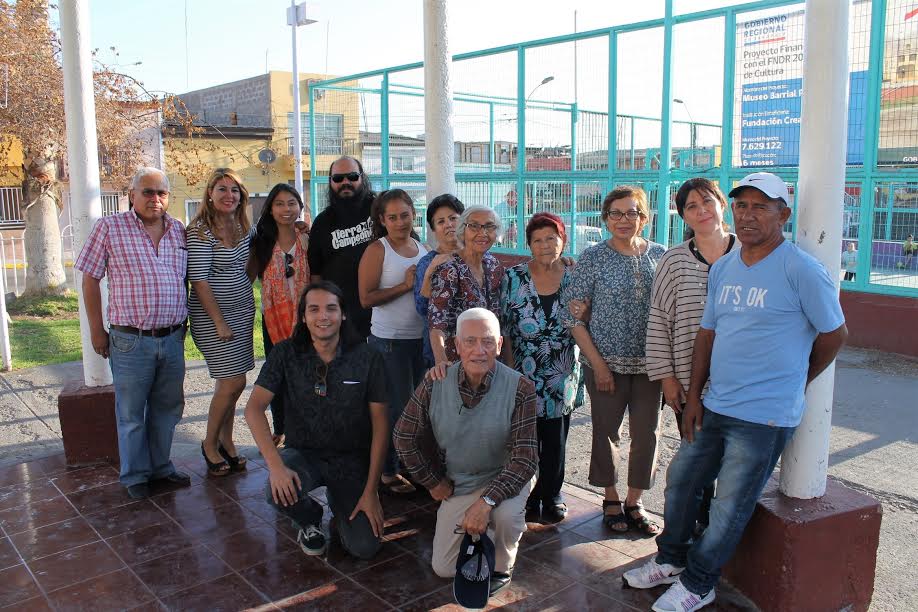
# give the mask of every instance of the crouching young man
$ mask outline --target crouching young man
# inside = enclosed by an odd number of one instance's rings
[[[321,555],[326,551],[327,537],[321,526],[323,508],[307,494],[316,487],[327,486],[327,499],[344,549],[357,558],[370,558],[379,551],[384,519],[377,488],[387,448],[389,432],[384,372],[381,357],[359,338],[346,319],[342,290],[328,280],[307,285],[298,305],[297,324],[291,338],[275,345],[259,375],[245,410],[245,417],[270,472],[270,482],[267,488],[267,499],[299,527],[298,542],[306,555]],[[274,446],[265,411],[276,394],[284,394],[286,447],[280,450]]]

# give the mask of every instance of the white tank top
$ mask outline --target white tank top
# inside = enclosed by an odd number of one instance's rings
[[[419,339],[423,336],[424,322],[416,310],[412,290],[383,305],[372,307],[371,334],[379,338],[390,339]],[[384,249],[384,257],[379,289],[391,288],[404,282],[406,269],[417,263],[428,252],[424,246],[412,238],[418,249],[418,254],[410,258],[403,257],[394,250],[385,236],[380,239]]]

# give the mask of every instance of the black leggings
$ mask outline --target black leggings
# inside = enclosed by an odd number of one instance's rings
[[[274,435],[282,435],[284,432],[284,407],[283,394],[279,393],[274,396],[270,404],[271,410]],[[264,319],[262,319],[262,327],[265,356],[267,358],[274,346],[270,338]]]

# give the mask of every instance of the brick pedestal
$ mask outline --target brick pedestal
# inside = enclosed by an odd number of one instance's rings
[[[873,592],[882,508],[877,500],[848,488],[829,478],[825,496],[811,500],[801,500],[785,497],[779,493],[777,477],[773,477],[766,487],[734,557],[724,569],[724,577],[765,612],[805,610],[809,612],[846,610],[867,611]]]
[[[58,407],[66,460],[69,467],[105,461],[119,462],[119,458],[115,409],[115,398],[113,386],[87,387],[80,381],[71,381],[64,386],[58,397]]]

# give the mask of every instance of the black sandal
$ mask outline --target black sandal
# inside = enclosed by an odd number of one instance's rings
[[[623,508],[628,526],[640,532],[645,536],[652,537],[659,535],[661,528],[657,523],[653,521],[644,513],[643,505],[639,504],[634,506],[627,506]],[[637,510],[637,516],[631,514]]]
[[[625,513],[622,510],[622,501],[615,501],[603,500],[602,504],[603,510],[603,522],[606,526],[614,531],[621,533],[626,532],[629,526]],[[620,512],[612,514],[606,513],[607,508],[616,506],[619,508]]]
[[[204,449],[204,445],[202,441],[201,448],[201,453],[205,460],[207,466],[208,474],[214,477],[222,477],[228,475],[231,469],[230,464],[226,461],[222,461],[214,463],[209,460]]]
[[[225,448],[222,443],[219,442],[218,449],[219,454],[223,457],[230,467],[231,471],[238,472],[246,470],[247,458],[242,455],[238,455],[235,457],[231,456]]]

